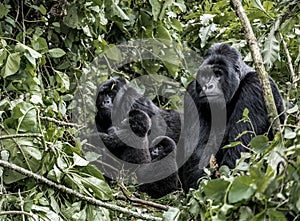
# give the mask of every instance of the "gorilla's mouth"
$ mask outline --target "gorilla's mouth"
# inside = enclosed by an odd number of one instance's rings
[[[199,98],[202,99],[215,99],[221,96],[218,94],[210,94],[200,93]]]

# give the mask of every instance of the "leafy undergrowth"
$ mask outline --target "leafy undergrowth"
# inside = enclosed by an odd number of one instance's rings
[[[218,178],[210,179],[210,176],[202,178],[199,182],[199,189],[190,191],[183,204],[179,206],[179,210],[173,212],[173,216],[179,216],[178,220],[250,220],[254,221],[261,220],[299,220],[300,204],[300,185],[299,181],[300,177],[300,132],[299,127],[293,130],[287,127],[282,135],[278,134],[272,142],[268,141],[267,137],[263,136],[258,136],[253,139],[251,143],[251,152],[242,154],[242,156],[234,170],[230,170],[224,166],[219,169]],[[207,174],[213,174],[208,169]]]

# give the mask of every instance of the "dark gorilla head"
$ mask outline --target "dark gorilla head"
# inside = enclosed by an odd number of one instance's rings
[[[106,81],[102,84],[99,87],[98,93],[97,96],[96,105],[97,109],[104,109],[108,111],[110,111],[112,107],[113,103],[113,101],[118,92],[126,83],[124,79],[120,78],[113,78],[111,79]]]
[[[245,64],[242,60],[240,53],[235,49],[226,44],[222,43],[217,43],[210,47],[205,56],[204,55],[204,60],[198,71],[196,79],[197,81],[197,87],[196,89],[200,99],[200,103],[207,103],[208,101],[211,103],[216,103],[220,102],[225,99],[226,104],[231,101],[233,96],[237,90],[243,77],[247,73],[252,69]]]
[[[155,160],[159,160],[165,157],[173,151],[176,147],[176,145],[174,141],[170,138],[166,136],[159,136],[152,141],[149,151],[150,151],[152,161]]]
[[[106,81],[102,84],[99,87],[96,102],[97,112],[96,117],[96,121],[97,128],[99,132],[106,132],[110,128],[112,124],[111,117],[113,105],[114,100],[117,94],[120,90],[126,83],[124,79],[120,78],[113,78],[111,79]],[[102,124],[98,123],[97,122],[102,122],[100,123]]]

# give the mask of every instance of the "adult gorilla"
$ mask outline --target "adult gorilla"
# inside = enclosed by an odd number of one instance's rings
[[[249,110],[249,117],[252,123],[255,134],[259,135],[267,133],[270,126],[267,112],[260,84],[255,71],[244,63],[241,56],[238,51],[226,44],[218,43],[210,47],[204,58],[203,62],[199,69],[195,80],[188,85],[185,97],[184,116],[184,146],[185,156],[191,156],[183,167],[181,177],[184,189],[186,192],[190,187],[195,188],[197,185],[197,181],[203,174],[203,168],[208,166],[211,154],[215,154],[218,165],[226,165],[233,169],[237,159],[240,158],[240,153],[248,150],[242,145],[247,146],[253,136],[253,133],[247,133],[240,136],[244,131],[252,131],[251,125],[247,122],[237,122],[242,118],[245,107]],[[271,77],[269,78],[278,112],[282,113],[284,109],[283,101],[278,89]],[[220,148],[234,141],[239,141],[243,144],[227,149]],[[281,115],[280,119],[282,123],[285,115]],[[272,139],[273,135],[268,133],[269,138]]]

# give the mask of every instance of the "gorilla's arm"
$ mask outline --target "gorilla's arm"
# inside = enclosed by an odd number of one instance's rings
[[[238,139],[237,140],[238,135],[245,131],[253,131],[250,123],[245,122],[241,122],[237,123],[242,117],[246,107],[249,111],[249,117],[253,126],[256,135],[261,135],[265,133],[269,130],[270,124],[266,118],[267,114],[266,106],[265,105],[262,91],[256,72],[252,72],[247,74],[245,78],[241,82],[240,90],[236,93],[229,106],[229,110],[232,109],[233,111],[230,116],[227,125],[227,131],[225,134],[229,135],[224,139],[227,143],[223,143],[222,146],[229,144],[230,142],[239,141],[244,145],[248,145],[251,140],[254,136],[254,134],[250,132],[245,134]],[[220,165],[226,164],[231,168],[235,167],[236,160],[240,158],[240,153],[248,150],[241,145],[239,145],[234,147],[226,149],[220,149],[220,150],[216,157],[221,159]],[[269,78],[278,113],[281,114],[284,112],[284,105],[283,100],[274,81],[270,78]],[[280,119],[282,124],[284,119],[284,115],[281,115]],[[272,139],[273,135],[269,133],[269,138]]]

